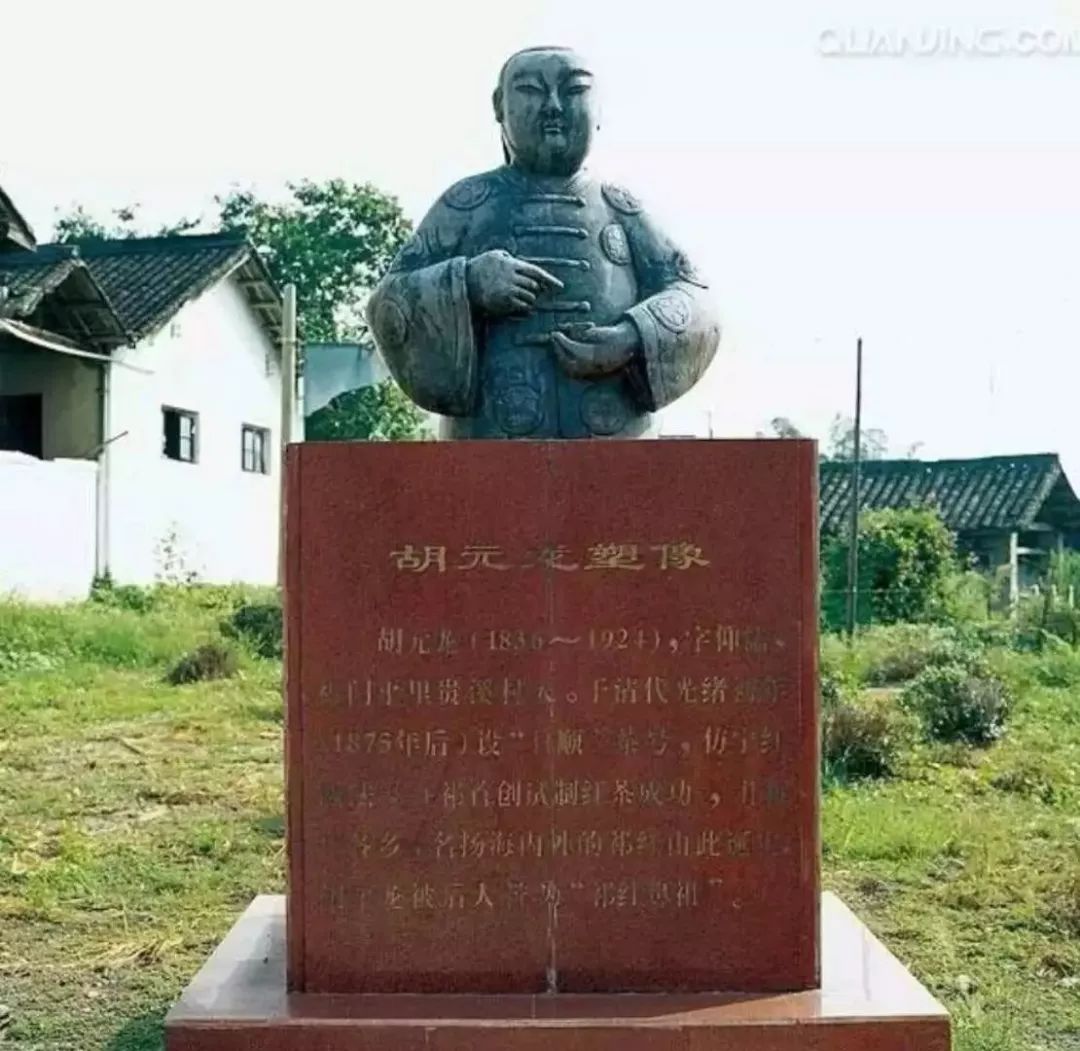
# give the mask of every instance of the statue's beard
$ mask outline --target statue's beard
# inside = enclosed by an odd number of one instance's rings
[[[526,143],[512,144],[504,132],[503,139],[503,152],[507,161],[524,170],[539,175],[572,175],[581,168],[588,152],[589,143],[588,136],[576,135],[570,132],[556,139],[543,136],[537,139],[530,136]]]

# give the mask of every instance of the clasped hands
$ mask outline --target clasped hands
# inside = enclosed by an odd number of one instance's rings
[[[564,283],[541,267],[517,258],[503,249],[494,249],[470,259],[466,266],[466,282],[470,301],[474,307],[494,316],[524,315],[535,309],[537,296],[543,291],[562,291]],[[598,326],[591,323],[572,323],[563,325],[552,333],[552,343],[561,366],[568,375],[581,379],[593,378],[613,373],[628,363],[633,357],[640,344],[637,329],[631,321],[624,319],[612,325]]]

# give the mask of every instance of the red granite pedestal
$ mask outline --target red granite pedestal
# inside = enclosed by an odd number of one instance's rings
[[[639,441],[300,445],[288,455],[286,604],[288,900],[258,898],[168,1018],[168,1051],[531,1048],[945,1051],[950,1037],[944,1012],[836,901],[819,910],[816,448],[807,441]]]

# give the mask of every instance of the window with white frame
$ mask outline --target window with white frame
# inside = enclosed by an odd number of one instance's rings
[[[242,471],[265,474],[270,474],[270,429],[244,424],[242,428]]]

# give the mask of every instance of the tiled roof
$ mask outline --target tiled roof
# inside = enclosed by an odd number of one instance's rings
[[[937,509],[948,526],[955,531],[1026,529],[1039,522],[1065,529],[1080,528],[1080,502],[1063,471],[1057,454],[1038,454],[941,461],[896,460],[866,461],[861,466],[860,509],[869,510],[928,506]],[[850,506],[852,471],[850,462],[826,461],[820,465],[820,522],[823,532],[844,529]]]
[[[32,249],[35,244],[35,237],[30,226],[18,211],[13,201],[0,186],[0,246],[6,241],[23,249]]]
[[[26,304],[17,311],[23,313],[33,309],[32,300],[34,304],[60,284],[79,264],[70,258],[44,258],[36,253],[0,254],[0,287],[6,288],[9,301]]]
[[[126,329],[138,340],[160,329],[182,306],[233,271],[267,334],[276,341],[280,326],[280,298],[264,266],[248,240],[241,234],[186,235],[91,241],[78,244],[49,244],[39,246],[36,252],[0,257],[0,270],[7,267],[15,271],[68,261],[74,258],[82,259],[115,309]]]
[[[86,262],[68,253],[62,255],[20,251],[0,253],[0,315],[15,319],[31,319],[42,327],[77,342],[87,342],[104,349],[133,339]]]

